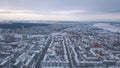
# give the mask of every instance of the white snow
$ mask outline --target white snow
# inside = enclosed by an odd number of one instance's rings
[[[15,38],[21,38],[22,36],[22,34],[15,34]]]
[[[118,27],[111,25],[107,23],[96,23],[98,24],[94,24],[93,26],[99,28],[113,32],[120,32],[120,27]]]

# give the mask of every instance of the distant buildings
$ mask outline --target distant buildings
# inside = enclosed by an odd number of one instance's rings
[[[14,32],[10,32],[6,31],[8,32],[2,32],[3,41],[7,42],[6,43],[10,42],[14,42],[15,38],[15,36]]]

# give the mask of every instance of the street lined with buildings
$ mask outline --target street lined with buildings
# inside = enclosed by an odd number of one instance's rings
[[[114,32],[93,26],[93,24],[85,24],[79,23],[81,24],[52,24],[45,27],[34,26],[29,28],[22,27],[21,29],[5,29],[1,28],[0,31],[0,68],[120,68],[120,33],[118,32]],[[120,25],[120,24],[117,24],[117,26]],[[114,27],[116,26],[115,24]],[[45,29],[48,28],[50,29]]]

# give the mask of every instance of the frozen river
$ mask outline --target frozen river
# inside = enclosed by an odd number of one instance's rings
[[[94,24],[93,26],[106,30],[113,32],[120,32],[120,27],[118,27],[111,25],[107,23],[96,23],[98,24]]]

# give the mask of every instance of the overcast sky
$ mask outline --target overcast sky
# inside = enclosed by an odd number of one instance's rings
[[[66,20],[83,21],[100,20],[118,21],[120,20],[120,0],[0,0],[0,20]]]

